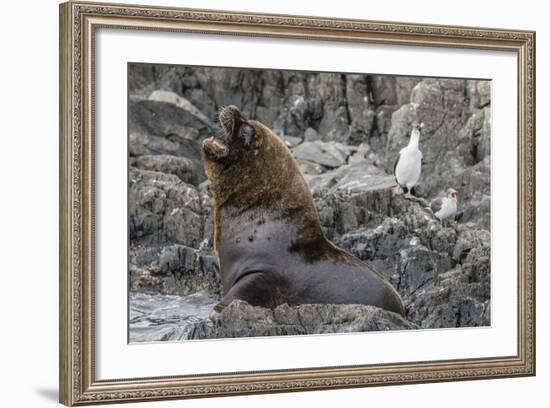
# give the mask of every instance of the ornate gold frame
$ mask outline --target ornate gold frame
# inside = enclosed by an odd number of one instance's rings
[[[491,378],[535,375],[535,32],[525,31],[307,17],[126,5],[68,2],[60,6],[60,399],[66,405],[275,392]],[[95,28],[106,27],[294,38],[439,46],[513,51],[518,55],[518,205],[518,347],[516,355],[490,358],[306,369],[168,377],[96,380],[94,374],[94,218],[93,49]]]

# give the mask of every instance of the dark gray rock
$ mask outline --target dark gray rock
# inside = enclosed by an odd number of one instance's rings
[[[389,132],[391,128],[392,124],[392,117],[394,113],[400,106],[394,105],[382,105],[377,108],[375,113],[376,115],[375,119],[376,123],[376,135],[381,137],[385,137]],[[376,137],[373,133],[372,137]],[[402,106],[408,106],[407,104]]]
[[[490,154],[490,135],[491,113],[490,108],[475,109],[466,123],[459,133],[458,136],[460,142],[461,155],[467,165],[472,165],[481,161]]]
[[[375,331],[404,330],[418,329],[418,326],[404,319],[400,315],[371,306],[359,305],[331,305],[309,304],[294,306],[282,305],[272,310],[259,307],[254,307],[242,301],[236,300],[224,309],[218,319],[213,322],[209,321],[203,321],[195,324],[188,334],[189,339],[221,338],[267,336],[358,332]]]
[[[333,239],[348,231],[353,231],[365,225],[374,225],[382,221],[385,217],[389,208],[390,196],[389,188],[394,185],[393,178],[385,175],[381,175],[380,170],[372,166],[366,166],[362,164],[344,166],[331,172],[327,172],[317,176],[308,177],[308,182],[313,193],[320,219],[328,237]]]
[[[373,75],[368,77],[370,81],[372,95],[374,102],[375,106],[386,105],[393,105],[397,103],[396,84],[396,77],[392,76],[378,76]]]
[[[410,103],[412,91],[417,84],[423,80],[423,78],[417,77],[395,77],[395,83],[396,105],[399,106]]]
[[[206,178],[203,167],[198,161],[183,157],[162,154],[160,155],[146,155],[130,158],[130,166],[136,167],[143,170],[147,170],[175,175],[181,180],[189,184],[197,185],[207,179]]]
[[[369,86],[367,76],[363,75],[346,75],[346,99],[349,117],[351,122],[349,142],[354,144],[369,140],[374,124],[376,116],[371,102],[369,98]]]
[[[159,262],[160,272],[166,274],[178,270],[190,271],[194,269],[195,257],[195,251],[191,248],[177,244],[164,247],[161,252]]]
[[[128,109],[129,117],[129,132],[131,136],[134,133],[145,137],[152,136],[168,138],[170,136],[178,136],[181,138],[190,138],[191,135],[195,138],[204,137],[212,135],[216,130],[215,126],[210,122],[205,120],[204,115],[198,114],[196,110],[192,109],[184,109],[174,103],[151,100],[130,100]]]
[[[205,229],[206,215],[209,210],[205,205],[202,195],[196,188],[182,181],[176,176],[158,172],[130,168],[129,183],[129,213],[130,239],[141,243],[160,244],[166,242],[171,242],[198,248],[199,243],[211,237],[205,237]]]
[[[422,328],[437,328],[460,327],[485,326],[490,324],[490,315],[487,310],[489,303],[480,282],[470,282],[468,276],[458,267],[458,268],[439,275],[437,284],[433,284],[411,295],[408,299],[407,309],[409,318],[414,321],[421,322]]]
[[[198,67],[193,69],[193,75],[197,81],[197,87],[204,91],[214,103],[217,110],[219,107],[232,104],[238,106],[245,115],[255,117],[256,108],[260,101],[262,95],[263,75],[263,71],[255,70],[250,71],[239,69],[215,69]],[[206,112],[207,116],[211,117],[216,112]],[[198,106],[194,101],[190,101],[196,106]]]
[[[131,256],[130,265],[130,289],[136,291],[158,292],[166,294],[186,295],[205,290],[212,294],[219,295],[221,291],[221,282],[217,258],[208,251],[199,251],[183,245],[175,244],[162,247],[146,248],[134,245],[130,249]]]
[[[193,105],[190,101],[176,93],[168,91],[162,90],[155,90],[150,94],[148,100],[154,101],[168,103],[172,104],[190,114],[195,118],[201,121],[206,126],[211,129],[215,129],[214,128],[213,124],[207,116],[203,114],[203,112]]]
[[[485,310],[490,301],[490,234],[485,230],[476,228],[474,224],[457,224],[446,229],[417,203],[397,198],[391,200],[390,207],[393,217],[387,218],[378,226],[371,228],[364,228],[345,234],[336,240],[338,244],[360,258],[367,261],[389,279],[402,295],[407,312],[407,318],[423,327],[453,327],[490,325],[490,316]]]

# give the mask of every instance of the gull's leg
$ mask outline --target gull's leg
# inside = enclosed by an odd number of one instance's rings
[[[403,194],[403,189],[398,183],[397,185],[393,187],[391,191],[392,191],[392,197],[394,197]]]

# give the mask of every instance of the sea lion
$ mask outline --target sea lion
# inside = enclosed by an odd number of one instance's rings
[[[296,161],[287,147],[269,128],[257,121],[247,119],[236,106],[227,106],[219,113],[219,123],[222,134],[205,140],[202,146],[203,161],[213,197],[214,247],[219,259],[223,296],[210,315],[213,320],[234,299],[244,300],[252,305],[273,308],[281,304],[359,304],[372,305],[404,315],[404,308],[399,294],[383,276],[362,261],[336,246],[325,237],[311,193]]]

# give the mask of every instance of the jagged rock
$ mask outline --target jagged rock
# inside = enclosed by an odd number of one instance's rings
[[[370,144],[363,142],[357,146],[357,150],[349,157],[347,163],[352,164],[364,163],[369,164],[369,159],[372,154]]]
[[[392,122],[392,117],[394,113],[398,108],[396,105],[382,105],[376,108],[376,126],[377,134],[383,136],[387,135],[391,128]]]
[[[401,106],[411,102],[411,95],[412,91],[417,84],[422,81],[422,78],[416,77],[395,77],[395,83],[396,91],[395,89],[396,97],[396,105]]]
[[[207,116],[206,116],[188,100],[184,98],[173,92],[162,90],[154,90],[149,97],[149,100],[170,103],[185,111],[189,112],[192,115],[203,122],[206,126],[212,129],[214,128],[214,126]]]
[[[348,146],[335,142],[329,142],[315,141],[313,142],[305,142],[293,148],[292,152],[296,159],[305,160],[322,165],[329,168],[334,168],[339,167],[346,163],[347,159],[356,148],[352,146]]]
[[[294,335],[336,333],[417,329],[417,325],[409,322],[397,314],[371,306],[359,305],[308,304],[295,306],[283,305],[279,306],[273,310],[252,306],[242,301],[236,300],[224,309],[218,319],[213,322],[209,321],[204,321],[194,324],[188,335],[188,339],[223,338],[286,335]]]
[[[136,134],[134,140],[140,140],[140,137],[145,138],[149,136],[166,138],[170,140],[170,137],[188,138],[192,138],[196,139],[202,137],[211,136],[216,130],[213,124],[204,120],[204,115],[197,116],[196,110],[187,110],[171,102],[161,102],[153,100],[130,100],[128,109],[129,117],[129,132],[132,139],[132,134]],[[174,142],[179,142],[176,138]]]
[[[263,71],[258,70],[228,69],[213,69],[205,67],[193,68],[193,75],[197,81],[197,87],[204,91],[214,103],[217,108],[232,104],[238,106],[241,111],[248,117],[255,117],[256,108],[262,95]],[[206,112],[207,117],[209,117],[216,112]],[[195,101],[191,101],[195,106],[199,106]]]
[[[205,253],[183,245],[175,244],[162,247],[145,248],[133,245],[130,249],[131,256],[130,265],[131,289],[161,292],[167,294],[187,295],[199,291],[207,290],[213,294],[221,294],[221,282],[217,258],[209,253]]]
[[[490,81],[476,81],[477,101],[476,105],[478,108],[482,108],[490,104],[491,100],[491,85]]]
[[[364,75],[346,75],[346,94],[349,116],[351,120],[351,124],[349,141],[354,144],[369,140],[373,128],[376,115],[368,95],[369,95],[367,77]]]
[[[490,135],[491,113],[490,108],[486,107],[486,108],[474,110],[464,127],[459,131],[458,138],[462,143],[459,144],[461,152],[461,155],[467,165],[472,165],[481,161],[490,154]]]
[[[288,147],[291,148],[302,143],[303,140],[300,138],[298,137],[286,136],[282,138],[284,139],[283,140]]]
[[[190,271],[194,269],[195,255],[195,251],[191,248],[181,245],[175,244],[173,245],[164,247],[161,252],[159,262],[160,272],[165,274],[178,270]]]
[[[304,135],[304,141],[311,142],[315,141],[320,140],[320,137],[317,131],[314,129],[310,127],[309,127],[305,130]]]
[[[386,105],[394,105],[397,101],[396,88],[395,84],[397,79],[393,76],[369,76],[370,83],[373,100],[375,105],[378,106],[385,104]]]
[[[459,266],[455,269],[439,275],[437,284],[432,284],[411,295],[408,301],[407,309],[409,318],[414,321],[419,322],[423,328],[436,328],[482,326],[490,324],[490,315],[487,311],[489,303],[483,289],[483,285],[477,282],[470,282],[468,277]]]
[[[198,161],[183,157],[161,154],[163,155],[146,155],[130,158],[130,166],[136,167],[140,169],[153,171],[176,175],[181,180],[190,184],[196,185],[207,179],[202,166]]]
[[[376,191],[384,191],[395,185],[395,181],[394,177],[386,174],[380,169],[374,166],[370,165],[365,161],[361,161],[351,164],[345,165],[333,170],[327,171],[317,176],[308,177],[307,180],[310,188],[314,196],[324,196],[341,192],[348,194]]]
[[[172,242],[195,247],[204,239],[206,212],[203,208],[203,199],[200,192],[194,187],[184,182],[175,176],[157,172],[130,168],[129,187],[129,211],[130,239],[155,244],[166,242]]]
[[[326,167],[323,166],[319,164],[306,160],[297,160],[299,167],[301,171],[305,176],[310,175],[318,175],[323,173],[326,171]]]

